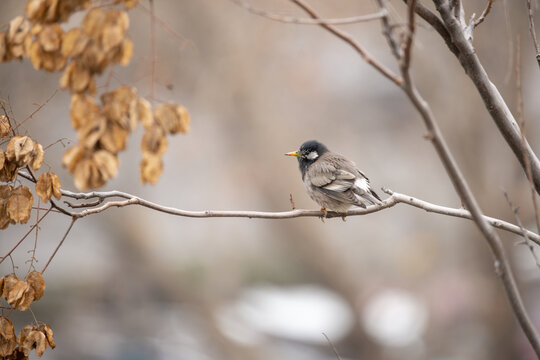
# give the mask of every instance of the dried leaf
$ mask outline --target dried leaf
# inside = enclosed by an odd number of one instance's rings
[[[115,0],[115,3],[123,3],[125,8],[128,10],[136,6],[138,2],[138,0]]]
[[[139,98],[137,104],[137,118],[142,124],[145,129],[149,129],[153,124],[154,123],[152,111],[150,102],[143,98]]]
[[[61,48],[61,52],[64,57],[73,57],[77,56],[83,52],[89,42],[90,38],[79,28],[73,28],[63,35]]]
[[[156,107],[154,111],[154,118],[157,123],[160,124],[167,133],[174,134],[178,132],[186,133],[189,129],[189,125],[190,121],[188,111],[181,105],[169,103],[165,104],[162,104]]]
[[[30,166],[31,166],[33,170],[38,170],[41,166],[44,159],[44,151],[42,145],[36,142],[34,142],[34,146],[32,154],[32,159],[30,162]]]
[[[48,202],[53,195],[57,199],[61,198],[60,183],[57,175],[51,172],[47,172],[42,174],[38,179],[36,186],[36,192],[43,202]]]
[[[7,52],[7,34],[4,32],[0,32],[0,63],[3,62],[6,56]]]
[[[7,146],[5,155],[7,160],[17,165],[17,167],[21,167],[28,164],[32,158],[32,153],[34,149],[34,142],[27,136],[15,136],[11,138]]]
[[[11,185],[0,185],[0,229],[5,229],[12,222],[7,213],[7,203],[12,192],[13,188]],[[0,296],[2,296],[2,285],[0,285]]]
[[[17,172],[17,166],[14,162],[10,162],[6,159],[4,163],[4,167],[0,169],[0,181],[6,182],[13,181]]]
[[[11,192],[11,195],[7,203],[7,214],[11,220],[22,223],[23,224],[27,222],[30,217],[31,212],[33,203],[33,196],[28,187],[20,185]]]
[[[5,159],[5,155],[2,149],[0,149],[0,171],[3,168],[6,160]]]
[[[15,337],[14,327],[11,321],[7,317],[1,316],[0,319],[0,357],[7,357],[13,354],[17,345],[16,336]]]
[[[41,331],[37,330],[37,328],[30,325],[27,325],[22,329],[18,339],[21,348],[26,356],[30,355],[31,350],[36,349],[36,355],[38,358],[42,356],[48,344],[47,338],[45,334]]]
[[[34,299],[34,291],[26,281],[22,280],[18,280],[9,290],[7,294],[6,301],[13,307],[21,311],[24,311],[29,308]]]
[[[11,275],[6,275],[1,278],[0,281],[0,291],[1,297],[7,299],[8,295],[9,294],[11,290],[19,280],[18,279],[15,275],[9,274]]]
[[[123,86],[115,90],[104,94],[100,97],[103,104],[103,113],[108,120],[116,122],[122,127],[129,130],[133,130],[136,128],[137,118],[136,120],[137,112],[137,95],[135,87]]]
[[[154,184],[157,182],[163,171],[163,165],[161,157],[157,155],[149,153],[143,153],[143,157],[140,164],[140,168],[141,182]]]
[[[10,135],[11,131],[11,125],[10,125],[8,117],[5,115],[0,115],[0,139],[2,139]]]
[[[118,62],[123,66],[128,66],[133,55],[134,50],[134,46],[132,41],[128,38],[125,38],[122,43],[120,49],[117,62]]]
[[[124,38],[126,30],[129,26],[129,19],[128,15],[124,11],[116,10],[111,10],[106,13],[106,25],[102,28],[101,39],[103,49],[105,52],[109,52],[112,49],[119,46],[122,42]]]
[[[60,50],[61,43],[63,35],[63,30],[57,23],[45,26],[44,26],[42,30],[38,34],[37,38],[42,49],[47,52],[55,52]]]
[[[68,171],[73,174],[77,165],[82,159],[84,156],[85,152],[84,148],[80,145],[76,145],[76,146],[69,148],[64,154],[62,158],[62,165],[68,168]]]
[[[29,34],[30,30],[30,23],[25,19],[21,16],[18,16],[10,21],[8,34],[7,37],[8,42],[11,45],[20,45],[24,43],[25,37]]]
[[[71,92],[78,93],[84,92],[90,89],[91,83],[93,79],[89,69],[86,67],[78,64],[78,62],[71,62],[66,69],[63,74],[60,80],[60,88],[69,88]]]
[[[34,291],[34,301],[38,300],[43,296],[46,286],[45,282],[41,273],[36,271],[32,271],[27,275],[26,280],[30,286]]]
[[[93,118],[89,119],[88,118],[88,122],[84,127],[80,128],[77,134],[78,135],[79,143],[87,149],[93,149],[97,143],[104,134],[107,129],[107,122],[105,117],[99,115]]]
[[[118,153],[120,151],[125,149],[127,138],[130,132],[126,129],[121,127],[118,123],[109,121],[107,127],[99,141],[102,148],[114,154]]]
[[[142,138],[141,145],[141,149],[143,153],[149,153],[161,156],[166,152],[167,148],[167,140],[163,129],[159,126],[155,126],[148,129],[144,134]]]
[[[117,176],[118,165],[119,165],[117,157],[109,152],[105,150],[101,150],[96,152],[93,156],[94,160],[96,163],[101,174],[104,178],[106,182],[111,178]]]
[[[37,329],[40,331],[45,334],[47,341],[49,346],[54,349],[56,346],[56,345],[54,341],[54,334],[52,330],[48,324],[42,324],[37,327]]]
[[[71,113],[71,120],[73,128],[77,130],[91,122],[100,115],[100,110],[99,106],[95,103],[93,98],[89,96],[78,94],[74,94],[71,99],[71,105],[70,109]]]

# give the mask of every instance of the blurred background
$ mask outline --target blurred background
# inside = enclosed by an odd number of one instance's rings
[[[493,265],[493,259],[485,241],[472,222],[429,213],[404,205],[369,215],[322,221],[316,218],[282,220],[177,218],[140,207],[116,209],[78,221],[45,274],[47,289],[43,298],[31,307],[35,317],[53,327],[57,349],[45,351],[44,359],[311,359],[336,359],[330,341],[343,359],[400,360],[531,359],[535,356],[517,324]],[[140,185],[139,172],[141,128],[131,135],[127,151],[120,154],[120,174],[103,189],[127,191],[158,203],[187,210],[242,210],[289,211],[291,194],[297,208],[318,209],[305,193],[296,160],[282,155],[309,139],[317,139],[351,159],[366,173],[375,189],[384,187],[441,205],[459,208],[460,202],[431,144],[423,138],[423,122],[400,90],[363,62],[354,50],[319,27],[278,23],[252,14],[230,1],[185,1],[155,0],[157,51],[156,98],[186,105],[192,120],[190,133],[169,138],[163,175],[156,186]],[[431,105],[447,141],[485,213],[515,222],[501,190],[506,190],[519,209],[523,223],[534,230],[530,193],[523,171],[496,128],[468,77],[434,30],[420,20],[412,67],[419,89]],[[524,1],[496,1],[486,21],[475,30],[474,45],[492,80],[515,113],[514,49],[516,36],[521,38],[522,75],[527,133],[533,149],[540,153],[539,71],[527,26],[527,9]],[[8,101],[17,121],[21,121],[58,91],[20,130],[46,146],[62,138],[77,139],[69,121],[69,93],[57,89],[60,73],[35,72],[28,60],[0,64],[0,97]],[[151,55],[149,2],[144,1],[130,12],[130,35],[136,46],[129,68],[115,67],[109,91],[123,84],[136,86],[141,96],[150,95]],[[528,310],[540,329],[539,271],[528,248],[514,245],[520,238],[501,231]],[[343,26],[381,62],[397,70],[377,21]],[[71,220],[53,213],[40,226],[36,256],[42,269]],[[353,16],[377,11],[375,1],[308,1],[325,18]],[[69,173],[60,166],[64,145],[57,143],[46,150],[45,167],[59,174],[64,189],[75,190]],[[249,0],[253,6],[281,14],[306,17],[286,0]],[[35,213],[27,225],[12,226],[0,233],[2,254],[8,251],[35,221]],[[35,238],[32,234],[13,255],[17,273],[26,274]],[[1,0],[0,24],[24,12],[24,1]],[[398,25],[406,24],[405,7],[400,0],[389,1],[392,18]],[[34,319],[28,311],[9,315],[18,330]],[[466,1],[466,18],[481,13],[487,1]],[[9,261],[0,265],[2,275],[13,271]],[[82,14],[76,14],[65,28],[81,22]],[[98,79],[98,86],[106,84],[106,74]]]

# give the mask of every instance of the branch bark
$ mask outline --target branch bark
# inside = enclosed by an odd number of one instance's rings
[[[452,39],[452,43],[458,51],[457,56],[467,75],[469,76],[476,87],[487,109],[498,128],[501,134],[512,150],[520,163],[524,171],[526,171],[526,163],[522,155],[525,154],[530,161],[535,188],[537,193],[540,194],[540,160],[527,142],[523,145],[521,139],[521,133],[518,125],[515,119],[503,98],[496,87],[491,81],[480,61],[472,44],[465,33],[466,25],[461,23],[454,15],[452,10],[447,0],[434,0],[437,10],[441,15],[444,24]]]

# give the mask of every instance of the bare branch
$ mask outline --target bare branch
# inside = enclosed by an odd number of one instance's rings
[[[122,201],[110,201],[99,207],[85,210],[75,216],[79,218],[102,212],[113,207],[123,207],[133,205],[137,205],[161,212],[177,216],[199,218],[225,217],[271,219],[288,219],[300,217],[320,217],[324,215],[324,211],[314,210],[293,209],[292,211],[274,212],[246,211],[221,211],[215,210],[191,211],[160,205],[130,194],[118,191],[79,193],[62,190],[62,196],[80,200],[98,199],[100,205],[104,200],[114,198],[122,198]],[[347,212],[347,216],[365,215],[389,208],[401,203],[410,205],[428,212],[471,220],[471,213],[464,208],[452,208],[434,204],[411,196],[391,191],[385,190],[391,196],[383,201],[382,206],[371,206],[366,209],[353,209]],[[484,216],[484,218],[491,226],[520,235],[522,234],[520,227],[500,219]],[[532,241],[540,245],[540,236],[529,230],[528,235]],[[328,212],[328,218],[340,217],[344,214],[335,212]],[[73,207],[81,207],[79,203]],[[87,203],[94,204],[94,202]]]
[[[382,8],[379,12],[371,14],[362,15],[343,18],[316,19],[312,18],[301,18],[273,13],[269,12],[265,10],[253,7],[252,5],[245,1],[239,0],[229,0],[231,1],[239,6],[256,15],[264,17],[271,20],[287,23],[306,25],[319,25],[323,24],[337,25],[352,24],[376,20],[387,17],[387,12],[386,8]]]
[[[397,85],[401,85],[402,79],[376,60],[349,34],[339,29],[332,25],[324,23],[321,23],[320,25],[350,45],[359,53],[363,60],[373,67],[383,75]],[[290,0],[309,14],[312,18],[321,20],[321,18],[313,9],[302,0]]]
[[[489,13],[490,13],[494,0],[488,0],[486,7],[482,13],[479,18],[474,21],[474,28],[475,28],[481,24],[486,18]]]
[[[531,0],[527,0],[528,16],[529,26],[529,30],[531,34],[535,48],[536,54],[536,59],[539,66],[540,66],[540,46],[539,46],[536,34],[535,25],[533,15],[533,11],[532,7]]]
[[[402,60],[400,64],[400,68],[405,81],[403,85],[406,86],[410,81],[410,67],[411,55],[413,39],[415,31],[415,14],[416,0],[408,0],[408,30],[403,46],[403,56]]]
[[[435,3],[445,25],[452,38],[452,40],[459,52],[458,58],[462,66],[475,85],[487,109],[502,135],[521,164],[524,171],[526,166],[523,157],[523,153],[526,153],[531,165],[532,173],[536,191],[540,194],[540,160],[526,141],[523,147],[519,126],[497,88],[490,80],[463,28],[454,16],[447,0],[434,0]]]
[[[387,9],[385,4],[386,0],[376,0],[378,4],[380,9],[386,13],[381,19],[381,23],[383,28],[383,34],[385,37],[394,57],[399,60],[402,57],[401,50],[397,41],[394,34],[393,27],[390,23],[390,19],[389,18]]]
[[[518,213],[518,208],[514,206],[509,197],[509,196],[506,191],[502,191],[506,199],[508,204],[514,215],[515,219],[517,223],[521,229],[523,238],[525,239],[525,244],[529,249],[538,268],[539,266],[540,269],[540,260],[531,241],[525,228],[522,223]]]
[[[516,95],[517,111],[518,123],[520,127],[522,144],[525,145],[526,141],[525,132],[525,120],[523,112],[523,101],[522,94],[521,77],[520,38],[517,36],[516,43],[516,74],[515,72],[516,80]],[[533,181],[531,165],[528,157],[523,152],[522,156],[526,166],[525,165],[527,179],[529,183],[534,211],[537,231],[540,231],[540,214],[538,202]]]
[[[77,218],[73,217],[69,226],[62,238],[61,240],[55,249],[53,253],[43,268],[41,272],[42,273],[44,273],[47,268],[54,257],[64,242],[72,228]]]

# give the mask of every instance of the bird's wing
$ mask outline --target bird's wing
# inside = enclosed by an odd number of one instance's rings
[[[357,177],[355,174],[349,171],[341,169],[337,169],[333,164],[324,162],[322,163],[315,163],[310,166],[308,170],[308,175],[305,180],[309,181],[309,185],[314,186],[333,199],[343,202],[353,204],[357,202],[356,197],[351,189],[355,187],[355,181]]]

